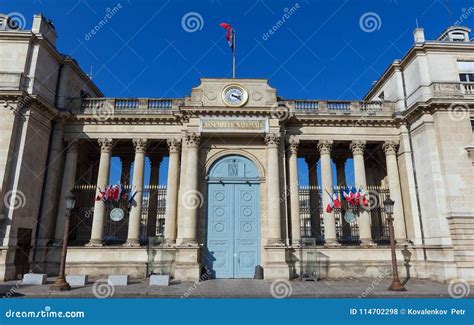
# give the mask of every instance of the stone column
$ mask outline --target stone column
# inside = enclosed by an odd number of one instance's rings
[[[96,193],[98,194],[99,190],[104,191],[109,181],[110,163],[113,144],[113,140],[108,138],[102,138],[97,140],[101,148],[99,167],[97,181],[96,183],[97,187]],[[101,201],[95,201],[90,242],[86,245],[91,246],[102,246],[105,212],[106,214],[106,209],[104,203]]]
[[[179,185],[179,163],[181,147],[181,139],[174,138],[166,140],[169,148],[168,175],[167,185],[166,202],[165,227],[164,234],[166,243],[171,244],[176,243],[177,228],[176,230],[177,219],[178,187]]]
[[[196,237],[197,239],[197,220],[198,208],[202,207],[203,201],[203,195],[199,192],[198,187],[199,151],[200,139],[201,139],[199,135],[195,133],[186,134],[186,141],[188,153],[187,155],[186,174],[186,184],[185,191],[181,194],[181,198],[184,208],[183,238],[183,244],[193,245],[197,244]]]
[[[289,188],[290,192],[291,228],[292,230],[291,235],[292,241],[292,245],[299,245],[301,240],[301,226],[300,217],[299,194],[298,169],[297,153],[299,142],[298,138],[291,137],[289,140]]]
[[[120,179],[121,185],[129,185],[130,183],[130,175],[132,160],[130,157],[126,156],[125,156],[120,157],[120,158],[122,166],[121,167],[121,175]]]
[[[133,142],[135,149],[134,169],[133,170],[132,188],[131,192],[135,194],[130,211],[129,219],[127,242],[123,245],[128,246],[139,246],[140,230],[142,211],[142,207],[144,184],[144,170],[147,139],[141,138],[134,138]]]
[[[320,208],[319,210],[320,201],[318,188],[317,169],[317,164],[318,158],[314,156],[309,156],[305,158],[308,167],[309,185],[309,193],[310,215],[311,232],[311,236],[320,241],[321,235]]]
[[[332,177],[331,154],[332,147],[333,143],[331,140],[323,140],[318,142],[318,147],[320,154],[321,166],[322,202],[325,238],[325,246],[338,246],[336,235],[336,227],[334,215],[334,212],[327,213],[326,208],[330,201],[330,197],[327,193],[328,191],[331,195],[333,190]]]
[[[334,159],[334,162],[336,166],[337,180],[337,184],[339,187],[341,189],[346,187],[345,168],[346,158],[344,157],[339,157]],[[347,237],[351,235],[351,227],[349,223],[344,219],[343,211],[341,211],[341,218],[340,223],[342,227],[342,229],[343,237]],[[341,195],[339,191],[338,195]]]
[[[279,178],[279,160],[278,149],[280,141],[280,133],[270,133],[265,136],[265,140],[267,147],[267,193],[268,215],[267,214],[268,222],[268,245],[277,245],[282,244],[281,233],[280,189]]]
[[[364,153],[366,142],[364,141],[353,141],[350,146],[353,154],[354,172],[355,184],[357,189],[361,188],[363,191],[367,190],[366,177],[364,157]],[[358,220],[359,233],[360,241],[362,246],[370,246],[374,245],[371,234],[371,224],[370,215],[367,210],[361,209]]]
[[[51,148],[48,161],[47,176],[44,191],[42,206],[40,218],[40,224],[38,236],[38,246],[45,246],[54,238],[55,228],[55,222],[57,215],[57,206],[60,194],[61,171],[63,159],[62,153],[63,151],[63,133],[64,121],[60,118],[55,121],[52,132]]]
[[[163,157],[160,155],[156,155],[154,156],[150,156],[150,170],[149,193],[148,203],[147,226],[147,236],[150,237],[156,236],[157,217],[158,209],[158,191],[159,177],[160,165],[162,161]]]
[[[78,155],[78,139],[66,139],[67,147],[67,151],[66,158],[59,199],[57,215],[56,221],[55,236],[55,244],[59,245],[62,243],[64,235],[64,226],[66,209],[65,200],[66,196],[68,192],[73,190],[76,175]]]
[[[384,143],[383,147],[382,147],[385,152],[386,158],[386,164],[390,195],[391,199],[395,202],[394,205],[394,211],[393,218],[395,238],[398,244],[406,242],[406,235],[405,218],[403,209],[401,189],[400,185],[397,159],[398,143],[389,141]]]

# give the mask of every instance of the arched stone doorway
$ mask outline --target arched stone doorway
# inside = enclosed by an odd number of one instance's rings
[[[250,278],[254,276],[255,268],[260,262],[260,194],[259,173],[254,163],[248,158],[238,155],[229,155],[219,159],[209,168],[208,177],[206,232],[206,244],[203,263],[211,273],[211,278]]]

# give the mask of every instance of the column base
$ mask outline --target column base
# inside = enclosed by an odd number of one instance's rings
[[[371,240],[372,239],[361,239],[360,247],[370,248],[375,247],[378,245]]]
[[[197,247],[199,246],[196,240],[197,239],[188,239],[184,238],[186,239],[182,239],[180,243],[176,246],[181,247]]]
[[[102,240],[92,239],[84,246],[91,247],[100,247],[104,246]]]
[[[282,239],[268,239],[267,242],[267,246],[285,247],[286,246],[284,242],[283,243]]]
[[[341,245],[340,243],[334,240],[329,241],[325,242],[324,247],[329,248],[340,247]]]
[[[129,239],[121,246],[128,247],[139,247],[140,245],[139,240],[137,239]]]

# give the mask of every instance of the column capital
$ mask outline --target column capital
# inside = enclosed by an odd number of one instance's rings
[[[109,138],[100,138],[97,140],[101,148],[101,153],[109,153],[112,151],[113,145],[113,139]]]
[[[136,154],[137,153],[145,153],[148,143],[148,139],[144,138],[136,138],[132,139]]]
[[[351,152],[352,150],[353,155],[363,155],[366,145],[366,141],[356,140],[358,141],[355,141],[351,142],[350,146]]]
[[[394,141],[386,141],[382,146],[382,148],[384,151],[386,155],[395,155],[397,154],[399,145],[398,142]]]
[[[179,152],[181,148],[182,140],[178,138],[170,138],[168,139],[167,140],[167,144],[169,148],[169,152],[172,153],[177,153]]]
[[[300,142],[298,138],[293,136],[291,136],[288,141],[288,149],[291,154],[297,154],[299,143]]]
[[[320,140],[318,143],[317,147],[321,155],[324,154],[329,154],[330,156],[332,150],[333,142],[332,140]]]
[[[265,135],[265,142],[268,147],[278,147],[281,137],[280,133],[269,133]]]
[[[185,137],[185,140],[188,147],[199,147],[201,139],[201,137],[199,134],[195,133],[187,133]]]

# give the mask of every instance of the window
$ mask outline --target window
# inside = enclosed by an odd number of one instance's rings
[[[454,33],[454,31],[451,35],[452,41],[457,42],[463,42],[465,41],[465,37],[464,33]]]
[[[461,82],[466,82],[473,83],[474,81],[474,61],[459,61],[457,62],[459,74],[459,78]]]
[[[470,119],[472,131],[474,132],[474,118],[472,118]]]

